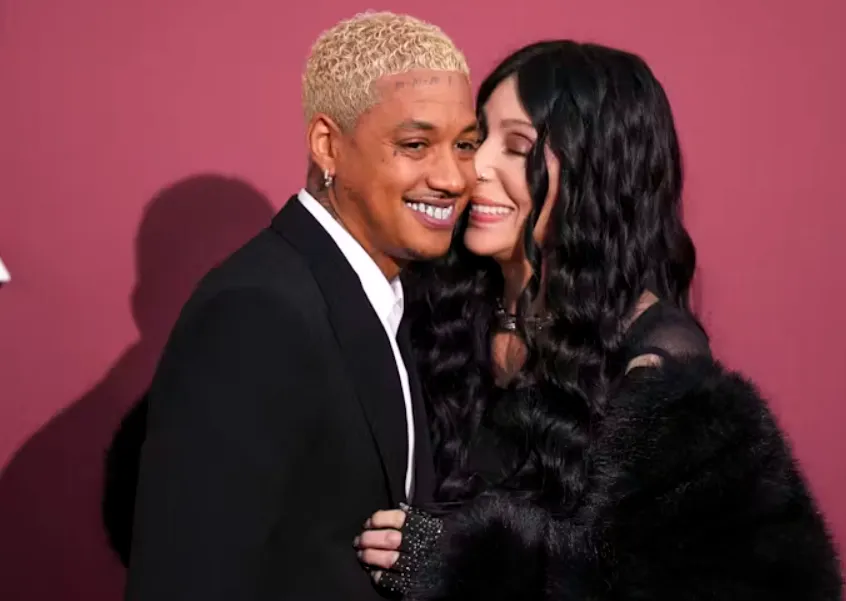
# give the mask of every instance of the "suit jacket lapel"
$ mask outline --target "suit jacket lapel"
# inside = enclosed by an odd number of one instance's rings
[[[424,505],[433,501],[435,489],[435,475],[430,431],[426,407],[418,372],[410,341],[408,321],[404,319],[398,333],[398,345],[404,360],[409,378],[409,385],[411,393],[415,435],[415,473],[413,495],[415,504]]]
[[[308,263],[328,306],[329,318],[344,358],[348,372],[356,388],[358,399],[363,409],[381,457],[393,505],[405,499],[404,484],[407,461],[408,446],[403,394],[392,351],[383,326],[366,296],[357,275],[329,235],[298,201],[296,197],[292,197],[274,219],[272,227],[300,251]]]

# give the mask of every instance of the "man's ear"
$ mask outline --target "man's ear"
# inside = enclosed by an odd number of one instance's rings
[[[333,175],[336,173],[336,164],[341,134],[341,130],[331,118],[324,114],[319,113],[314,115],[309,123],[307,134],[311,160],[323,173],[328,172]]]

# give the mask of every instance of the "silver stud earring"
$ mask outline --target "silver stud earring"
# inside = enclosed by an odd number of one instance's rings
[[[332,187],[334,180],[334,175],[331,174],[328,169],[324,171],[323,178],[324,188],[328,189]]]

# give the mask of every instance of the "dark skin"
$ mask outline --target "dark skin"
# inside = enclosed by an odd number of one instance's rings
[[[388,279],[394,278],[409,261],[434,259],[447,253],[453,228],[428,226],[407,203],[435,203],[441,206],[453,206],[455,218],[465,209],[476,177],[473,159],[479,138],[470,84],[466,76],[458,72],[417,70],[382,78],[375,83],[376,103],[360,116],[352,127],[345,130],[325,114],[316,114],[309,124],[308,133],[312,165],[310,169],[308,189],[367,251]],[[322,184],[325,170],[334,176],[334,184],[328,189]]]

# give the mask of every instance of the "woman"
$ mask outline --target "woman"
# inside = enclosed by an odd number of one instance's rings
[[[600,46],[563,41],[530,45],[505,60],[480,87],[478,107],[485,134],[475,160],[480,183],[457,236],[454,252],[440,265],[419,268],[408,283],[414,338],[430,411],[440,485],[438,507],[377,512],[354,544],[379,585],[418,600],[554,599],[559,600],[709,599],[840,600],[839,566],[830,538],[774,419],[752,386],[711,359],[706,335],[686,309],[695,262],[694,247],[681,222],[681,159],[671,111],[663,89],[640,57]]]

